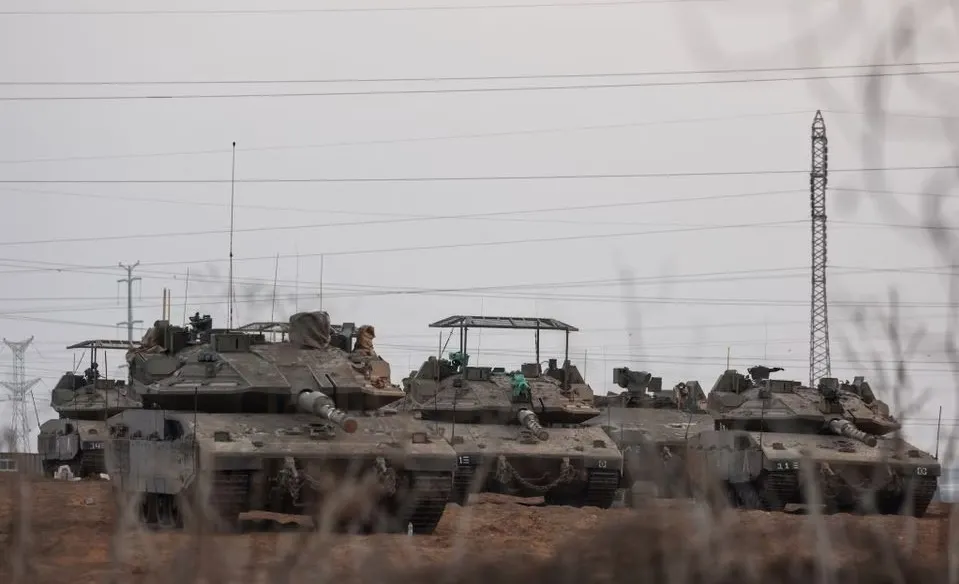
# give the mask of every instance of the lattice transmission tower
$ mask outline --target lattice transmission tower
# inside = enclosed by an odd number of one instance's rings
[[[10,349],[13,359],[12,381],[0,381],[1,385],[12,393],[12,421],[11,426],[13,442],[10,446],[14,452],[30,452],[30,427],[27,415],[27,400],[33,386],[40,382],[39,378],[26,380],[25,355],[26,351],[33,340],[32,336],[24,341],[12,342],[4,338],[3,342]]]
[[[815,387],[819,379],[831,376],[826,277],[827,259],[826,196],[828,168],[828,143],[824,121],[821,112],[817,110],[811,127],[812,163],[810,178],[811,224],[811,287],[810,330],[809,381],[811,387]]]

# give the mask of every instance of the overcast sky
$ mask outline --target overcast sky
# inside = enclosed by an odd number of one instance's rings
[[[817,108],[823,111],[829,139],[829,292],[833,374],[844,379],[865,373],[881,397],[893,404],[895,363],[872,361],[892,351],[880,321],[891,289],[898,289],[906,334],[927,330],[910,362],[909,398],[931,389],[908,433],[923,448],[934,449],[938,406],[944,406],[945,434],[959,422],[949,359],[944,350],[950,258],[933,250],[920,213],[937,199],[945,222],[954,211],[952,180],[937,180],[935,171],[901,169],[955,164],[949,140],[952,74],[897,76],[916,67],[882,68],[883,78],[862,78],[868,64],[949,62],[959,48],[946,2],[918,2],[916,39],[895,34],[892,24],[908,22],[901,0],[839,3],[798,0],[574,4],[493,0],[510,8],[464,0],[376,2],[76,2],[7,1],[0,5],[0,266],[0,334],[8,340],[36,339],[27,354],[27,375],[45,380],[35,391],[41,420],[51,416],[48,391],[76,357],[65,345],[90,338],[125,338],[126,305],[117,264],[138,262],[134,317],[150,324],[161,315],[162,288],[171,288],[173,322],[198,310],[227,325],[231,142],[236,141],[235,227],[236,325],[323,307],[334,320],[376,325],[376,349],[392,363],[395,382],[438,349],[438,332],[426,325],[454,313],[556,317],[583,329],[571,339],[571,353],[598,394],[610,389],[610,368],[626,365],[663,376],[665,385],[696,378],[708,389],[727,364],[742,370],[760,362],[787,368],[779,377],[808,379],[810,125]],[[515,366],[532,358],[532,334],[495,332],[471,344],[474,362]],[[110,373],[123,376],[121,353],[107,356]],[[9,349],[0,352],[0,377],[13,370]],[[561,359],[562,337],[557,335],[543,345]],[[879,123],[865,112],[880,105],[888,110]],[[868,317],[865,333],[853,323],[857,309]],[[276,303],[272,303],[275,256],[279,255]],[[957,70],[955,61],[921,70]],[[137,86],[107,82],[180,82]],[[121,14],[133,10],[186,12]]]

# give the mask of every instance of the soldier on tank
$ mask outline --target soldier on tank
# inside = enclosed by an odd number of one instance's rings
[[[87,368],[84,373],[87,383],[92,383],[101,376],[98,370],[98,364],[95,362],[93,362],[90,367]]]

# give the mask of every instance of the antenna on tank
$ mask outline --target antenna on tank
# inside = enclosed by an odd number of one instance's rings
[[[768,337],[768,320],[764,320],[764,354],[763,358],[764,364],[767,359]]]
[[[230,219],[229,250],[229,278],[228,305],[228,328],[232,329],[233,321],[234,299],[234,269],[233,265],[234,257],[233,249],[234,229],[234,222],[235,216],[234,212],[235,190],[235,152],[236,142],[234,141],[232,145],[231,180]]]
[[[187,267],[185,281],[185,287],[183,309],[183,326],[186,327],[188,320],[187,311],[188,303],[189,281],[189,267]]]
[[[295,247],[296,265],[295,274],[294,297],[294,312],[298,314],[299,286],[300,255],[298,249],[298,245],[295,241],[294,245]]]
[[[942,407],[940,404],[939,409],[938,420],[937,425],[936,444],[935,459],[939,459],[940,432],[941,428],[942,412]]]
[[[277,253],[275,261],[274,279],[273,281],[272,300],[270,321],[273,322],[275,316],[276,298],[277,282],[278,274],[279,254]],[[275,332],[274,334],[274,341],[275,339]]]
[[[320,310],[323,310],[323,285],[325,256],[322,253],[320,256],[320,271],[319,292],[319,296]]]

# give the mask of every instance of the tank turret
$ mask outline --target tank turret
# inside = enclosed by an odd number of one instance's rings
[[[188,329],[157,320],[140,347],[127,356],[147,407],[137,413],[125,412],[109,420],[119,484],[147,489],[137,494],[153,508],[166,508],[164,517],[147,508],[147,523],[170,521],[177,499],[170,493],[188,493],[192,488],[194,474],[212,481],[210,502],[225,522],[235,526],[239,513],[255,510],[319,516],[328,501],[348,515],[338,520],[369,528],[432,533],[449,497],[456,456],[451,446],[422,422],[410,415],[383,416],[375,410],[406,395],[390,380],[390,365],[373,350],[374,328],[370,325],[332,325],[327,312],[296,313],[286,322],[257,322],[230,329],[215,328],[211,318],[195,314]],[[157,441],[196,441],[197,459],[186,456],[170,461],[163,457],[170,447]],[[344,494],[330,491],[341,488],[368,499],[351,503],[334,502]],[[372,492],[347,486],[364,475],[371,477]],[[131,459],[128,452],[134,442],[142,458]],[[135,481],[123,480],[128,474],[148,479]],[[167,467],[150,461],[167,460]],[[357,516],[356,509],[372,509]]]
[[[403,381],[408,395],[383,411],[413,412],[443,432],[457,453],[459,462],[453,500],[464,505],[470,492],[489,491],[526,496],[543,496],[547,504],[611,506],[623,457],[600,428],[579,426],[599,414],[591,388],[566,352],[562,361],[556,358],[540,359],[540,333],[553,330],[567,335],[579,329],[552,318],[455,316],[432,323],[430,327],[459,329],[459,347],[448,353],[448,358],[429,357],[418,370]],[[468,350],[469,331],[480,328],[532,331],[534,338],[533,358],[515,367],[474,364]]]

